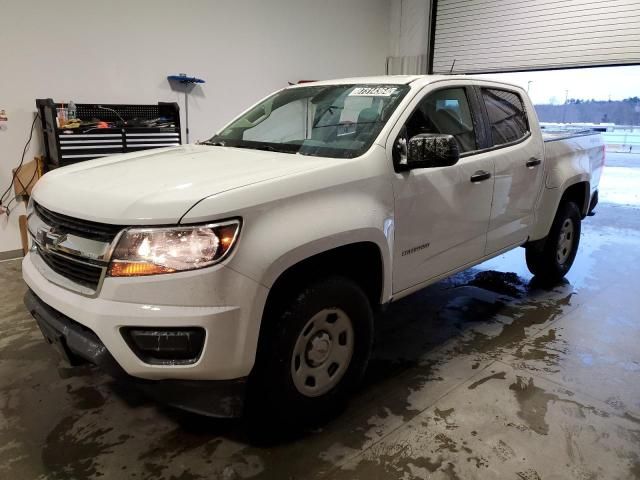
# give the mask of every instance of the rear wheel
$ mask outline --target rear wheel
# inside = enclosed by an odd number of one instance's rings
[[[574,202],[563,202],[558,209],[548,236],[541,240],[534,242],[526,246],[526,258],[528,269],[538,278],[546,282],[556,282],[563,278],[569,271],[575,259],[580,241],[581,223],[580,211]]]
[[[367,296],[354,281],[341,277],[331,277],[313,282],[294,295],[273,313],[273,317],[265,319],[265,332],[261,337],[259,353],[249,387],[248,414],[252,416],[259,415],[262,421],[274,421],[291,425],[310,424],[321,421],[341,407],[364,373],[371,350],[373,335],[373,315]]]

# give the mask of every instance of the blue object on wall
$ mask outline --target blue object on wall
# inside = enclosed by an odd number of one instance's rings
[[[206,83],[205,80],[194,77],[187,76],[186,74],[181,74],[177,75],[171,75],[166,78],[170,81],[176,81],[182,83],[187,84]]]
[[[188,94],[190,85],[200,84],[204,84],[205,80],[194,77],[182,73],[177,75],[170,75],[167,77],[168,81],[173,82],[178,82],[185,85],[185,116],[186,124],[185,128],[186,134],[186,140],[189,144],[189,124],[188,101]]]

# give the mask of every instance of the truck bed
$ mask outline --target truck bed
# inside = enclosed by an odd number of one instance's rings
[[[605,158],[604,142],[600,133],[589,130],[577,131],[557,130],[553,131],[543,130],[542,133],[545,144],[545,160],[547,164],[547,172],[560,171],[567,162],[575,162],[577,170],[581,170],[590,173],[590,189],[592,194],[597,190],[604,164]],[[557,187],[552,179],[553,175],[547,179],[547,187]]]
[[[601,133],[591,130],[565,130],[561,129],[549,130],[544,129],[541,131],[544,142],[551,142],[559,140],[564,140],[576,137],[581,137],[594,135],[598,135]]]

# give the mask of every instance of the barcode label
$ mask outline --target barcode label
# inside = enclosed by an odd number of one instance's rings
[[[349,96],[390,96],[397,91],[397,87],[380,86],[378,87],[358,87],[353,89],[349,94]]]

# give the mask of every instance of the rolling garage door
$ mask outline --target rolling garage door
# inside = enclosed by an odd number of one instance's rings
[[[640,64],[640,0],[433,0],[432,21],[432,72],[448,74],[455,58],[454,73],[475,73],[594,66]]]

